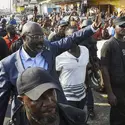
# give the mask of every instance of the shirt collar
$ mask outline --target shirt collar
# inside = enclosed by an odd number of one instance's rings
[[[22,51],[21,49],[22,53],[23,59],[26,61],[30,59],[32,59],[26,52],[22,46]]]
[[[25,51],[23,47],[22,47],[21,51],[23,59],[26,61],[30,60],[28,59],[33,60],[37,57],[41,56],[41,53],[39,53],[36,55],[37,56],[33,58],[28,55],[26,51]]]

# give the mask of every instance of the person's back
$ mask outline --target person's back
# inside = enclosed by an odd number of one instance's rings
[[[8,48],[6,44],[6,43],[3,38],[0,37],[0,60],[1,60],[6,57],[8,56],[9,52]]]

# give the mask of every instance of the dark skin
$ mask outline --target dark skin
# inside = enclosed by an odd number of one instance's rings
[[[63,26],[58,26],[57,30],[57,34],[60,36],[65,36],[65,30],[67,26],[67,25]]]
[[[25,27],[23,29],[23,34],[24,44],[23,46],[25,50],[28,54],[30,57],[34,57],[39,53],[42,51],[43,47],[44,40],[43,35],[42,29],[41,29],[40,25],[39,25],[36,23],[27,23]]]
[[[108,101],[110,105],[115,106],[117,103],[117,99],[112,90],[112,89],[110,81],[110,76],[108,70],[109,69],[105,66],[102,66],[102,70],[101,68],[104,83],[108,96]],[[118,26],[116,26],[115,29],[115,38],[120,41],[123,42],[124,42],[125,30],[125,28],[122,28]]]
[[[55,92],[56,93],[54,89],[50,89],[46,91],[40,96],[41,97],[37,100],[31,100],[28,96],[24,95],[25,96],[20,96],[19,99],[23,102],[27,117],[31,125],[46,125],[44,124],[50,125],[54,125],[57,120],[59,117],[58,118],[57,107],[56,103],[57,101],[56,96]],[[34,118],[38,120],[37,122],[36,120],[32,119]],[[33,118],[32,117],[33,115]]]

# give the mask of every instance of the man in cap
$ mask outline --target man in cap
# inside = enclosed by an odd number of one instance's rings
[[[2,125],[10,96],[10,93],[13,91],[12,114],[13,117],[16,117],[17,124],[15,125],[22,124],[23,124],[21,118],[19,119],[18,120],[19,116],[14,115],[15,111],[17,110],[20,105],[20,103],[18,103],[18,99],[16,97],[18,93],[17,94],[16,87],[16,80],[19,74],[20,74],[26,69],[29,67],[40,67],[46,69],[58,82],[58,75],[56,74],[55,65],[55,60],[56,56],[69,49],[72,47],[73,43],[79,44],[80,42],[93,34],[95,30],[93,29],[98,29],[101,23],[99,18],[97,16],[97,19],[93,25],[88,27],[83,30],[79,31],[75,33],[71,36],[67,37],[55,42],[49,42],[44,39],[43,33],[41,28],[40,25],[34,22],[30,22],[26,23],[23,27],[22,33],[22,37],[24,42],[23,46],[15,53],[6,58],[0,62],[0,111],[0,124]],[[57,94],[58,100],[60,102],[66,102],[66,100],[62,90],[62,93]],[[60,87],[61,90],[61,87],[59,83],[58,83]]]
[[[65,37],[65,30],[68,25],[68,22],[66,21],[60,21],[57,25],[57,29],[54,29],[57,31],[53,31],[56,33],[54,35],[53,33],[48,36],[48,39],[52,42],[59,40]],[[53,35],[52,36],[52,34],[53,34]]]
[[[125,123],[125,38],[124,40],[125,32],[125,17],[119,17],[114,21],[115,25],[115,36],[111,38],[105,43],[104,44],[101,51],[101,58],[102,72],[104,84],[108,95],[108,101],[111,106],[110,115],[110,125],[124,125]]]
[[[25,123],[22,125],[85,125],[85,119],[86,119],[84,111],[67,105],[57,103],[57,95],[56,91],[60,91],[60,89],[56,82],[50,75],[47,71],[41,68],[35,67],[33,68],[29,68],[27,69],[18,77],[17,82],[17,90],[19,95],[18,97],[21,101],[24,107],[24,110],[26,114],[27,118],[25,118]]]

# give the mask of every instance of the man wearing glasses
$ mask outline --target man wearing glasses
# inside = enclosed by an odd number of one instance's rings
[[[102,49],[101,52],[101,58],[102,70],[103,78],[106,90],[107,90],[108,97],[108,101],[111,106],[110,115],[110,125],[124,125],[125,123],[125,38],[124,40],[125,32],[125,17],[120,17],[115,20],[115,36],[113,37],[104,44]]]
[[[33,22],[29,22],[24,25],[23,28],[22,32],[22,36],[24,43],[22,47],[15,53],[6,58],[0,62],[0,125],[3,125],[5,114],[10,96],[11,91],[13,95],[12,98],[12,118],[16,121],[16,125],[23,125],[23,117],[19,117],[21,113],[19,114],[16,112],[19,108],[21,104],[17,98],[18,93],[17,95],[16,82],[17,78],[23,71],[29,67],[40,67],[45,69],[50,73],[52,77],[54,77],[57,81],[58,86],[62,89],[58,81],[58,76],[56,73],[55,66],[55,60],[56,56],[57,56],[63,52],[66,51],[71,48],[74,42],[78,44],[85,39],[92,35],[99,26],[100,28],[101,20],[98,15],[97,18],[95,22],[90,26],[75,33],[71,36],[67,37],[55,42],[48,42],[44,40],[42,30],[39,24]],[[66,103],[66,100],[62,90],[62,93],[60,94],[57,93],[58,102]]]

